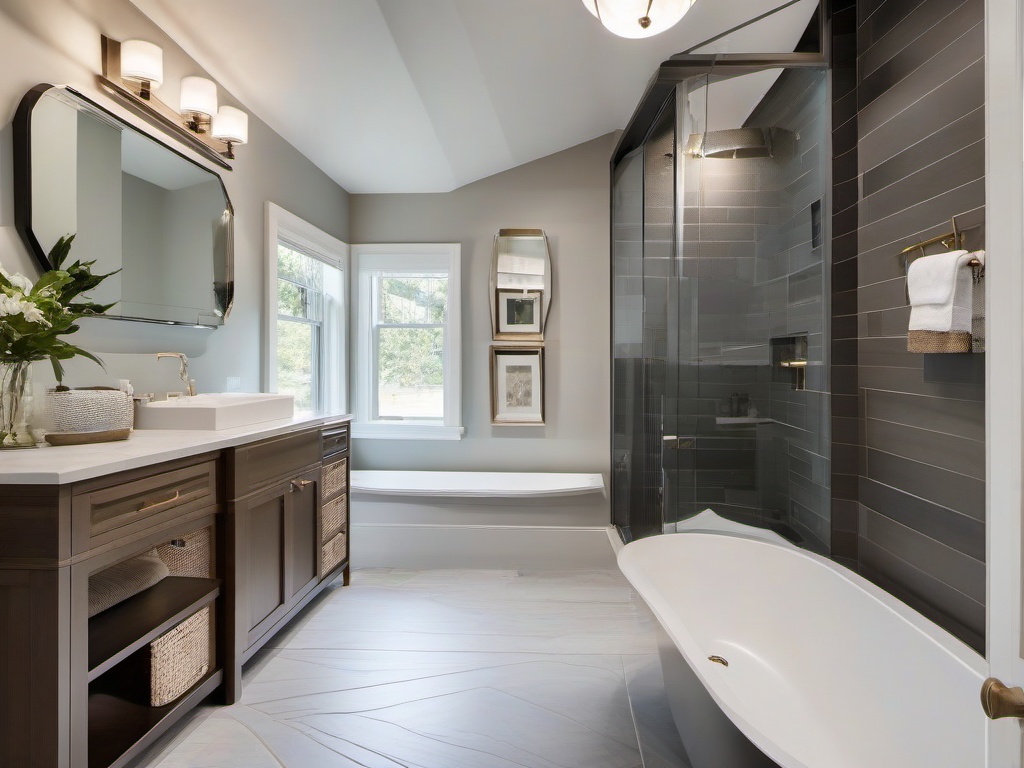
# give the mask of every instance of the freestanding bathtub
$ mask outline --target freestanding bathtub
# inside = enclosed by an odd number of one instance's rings
[[[651,537],[627,544],[617,556],[621,570],[651,608],[662,627],[661,657],[671,708],[693,768],[759,768],[777,765],[786,768],[977,768],[985,764],[985,722],[978,696],[986,672],[982,657],[907,606],[844,567],[792,545],[772,532],[728,522],[708,510],[690,522],[687,532]]]

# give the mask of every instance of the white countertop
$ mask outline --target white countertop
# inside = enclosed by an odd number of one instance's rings
[[[23,484],[40,485],[65,484],[244,444],[331,422],[351,420],[351,416],[340,414],[319,415],[303,414],[292,418],[215,431],[146,429],[134,431],[128,440],[75,446],[44,446],[34,449],[0,451],[0,484]]]

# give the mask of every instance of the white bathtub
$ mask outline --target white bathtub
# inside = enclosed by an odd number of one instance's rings
[[[777,764],[785,768],[974,768],[985,764],[985,720],[978,700],[986,665],[978,654],[899,601],[842,566],[801,550],[772,533],[724,521],[709,511],[693,521],[688,532],[651,537],[627,544],[618,555],[619,567],[653,611],[664,629],[662,659],[672,711],[694,768],[756,768]],[[710,655],[723,658],[729,666],[709,660]]]

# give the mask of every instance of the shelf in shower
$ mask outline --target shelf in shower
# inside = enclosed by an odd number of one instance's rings
[[[744,426],[766,424],[774,423],[774,419],[758,417],[716,417],[715,421],[716,425],[723,426]]]

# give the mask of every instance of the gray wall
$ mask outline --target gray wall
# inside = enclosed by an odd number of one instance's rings
[[[354,443],[354,464],[365,469],[442,469],[528,471],[533,470],[607,472],[609,461],[609,162],[615,136],[610,134],[581,145],[485,179],[445,194],[353,195],[351,199],[351,242],[461,242],[463,265],[463,421],[467,433],[462,441],[432,442],[357,439]],[[545,387],[547,424],[541,427],[495,427],[490,424],[489,377],[489,347],[491,343],[488,286],[493,237],[500,228],[541,227],[549,237],[554,273],[554,298],[546,330]]]
[[[227,376],[238,376],[243,390],[259,391],[264,290],[264,202],[269,199],[342,240],[349,240],[349,195],[254,115],[250,114],[250,143],[239,149],[234,171],[225,174],[225,181],[236,211],[235,307],[225,326],[213,332],[98,319],[84,324],[75,341],[91,351],[149,353],[165,349],[183,350],[194,360],[193,371],[202,391],[222,391]],[[186,54],[127,0],[11,0],[0,5],[0,103],[3,114],[0,118],[0,260],[5,268],[35,276],[38,271],[13,228],[12,148],[10,119],[26,90],[41,82],[67,83],[117,112],[119,108],[95,86],[95,75],[101,71],[100,33],[119,39],[140,37],[161,45],[165,58],[165,85],[157,95],[174,104],[181,76],[202,72]],[[106,376],[97,368],[76,368],[81,379],[68,382],[76,386],[116,380],[120,371],[111,368]],[[50,366],[39,366],[36,380],[45,380]],[[221,88],[221,103],[237,103]]]
[[[847,259],[849,242],[837,251],[835,299],[844,313],[836,319],[847,337],[834,345],[834,362],[841,368],[856,364],[857,410],[853,420],[847,407],[835,437],[842,446],[857,444],[860,450],[844,452],[845,474],[860,477],[856,490],[844,488],[842,526],[856,530],[856,541],[847,536],[835,554],[857,560],[862,573],[981,650],[985,621],[985,490],[984,355],[913,355],[906,351],[907,308],[904,276],[898,254],[903,247],[950,230],[949,218],[955,214],[964,228],[984,222],[984,2],[976,0],[952,3],[941,0],[859,0],[857,7],[855,88],[836,91],[847,115],[855,92],[856,111],[839,130],[856,134],[856,175],[851,177],[850,150],[838,162],[836,199],[850,200],[851,180],[859,184],[859,197],[842,215],[848,228],[851,209],[856,215],[856,258]],[[981,230],[974,229],[968,245],[982,247]],[[849,11],[845,11],[846,55],[849,70]],[[858,502],[855,520],[849,512],[852,500]]]

